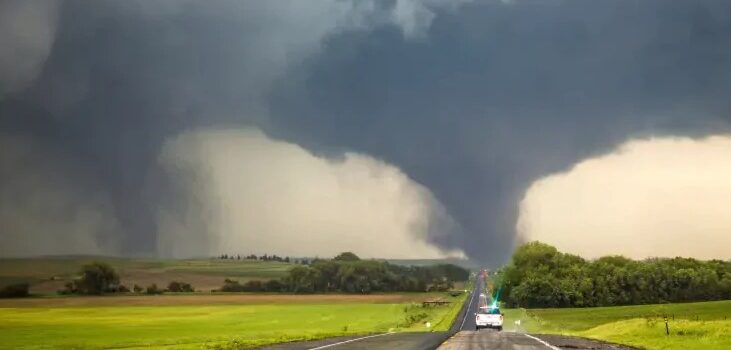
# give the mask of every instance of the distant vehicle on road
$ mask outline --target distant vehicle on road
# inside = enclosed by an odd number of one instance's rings
[[[479,296],[478,301],[478,308],[482,308],[487,307],[488,303],[487,296],[483,293],[482,292]]]
[[[476,330],[479,330],[481,328],[493,328],[502,331],[504,317],[499,308],[493,308],[485,307],[483,308],[479,308],[478,311],[475,315],[476,319],[475,322],[476,326]]]

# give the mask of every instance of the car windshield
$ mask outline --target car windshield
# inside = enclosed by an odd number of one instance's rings
[[[481,308],[478,313],[481,314],[501,314],[499,308]]]

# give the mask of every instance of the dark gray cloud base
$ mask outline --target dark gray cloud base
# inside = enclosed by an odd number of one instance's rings
[[[476,1],[452,8],[428,1],[407,22],[390,20],[394,3],[374,1],[371,8],[347,12],[356,14],[312,30],[310,26],[271,30],[269,16],[287,9],[258,7],[256,2],[207,2],[205,6],[182,3],[151,8],[140,3],[68,1],[59,5],[55,41],[36,80],[21,89],[0,89],[0,138],[25,138],[73,161],[64,161],[94,179],[88,188],[112,211],[123,253],[155,253],[155,206],[175,199],[167,174],[154,165],[164,140],[190,128],[255,126],[274,136],[329,155],[349,150],[370,154],[400,167],[411,178],[429,188],[461,227],[450,235],[435,235],[432,240],[442,247],[464,249],[471,257],[490,263],[503,262],[513,247],[517,204],[530,182],[542,175],[565,168],[581,158],[605,151],[627,138],[656,134],[700,135],[728,130],[731,78],[731,5],[726,1],[516,1]],[[327,8],[312,18],[334,13]],[[424,35],[405,30],[417,26]],[[283,54],[271,47],[289,48]],[[359,24],[342,26],[342,20]],[[0,188],[12,182],[3,179]],[[9,204],[0,207],[7,214]]]

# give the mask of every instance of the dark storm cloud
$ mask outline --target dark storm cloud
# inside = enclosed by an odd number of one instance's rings
[[[449,9],[430,1],[426,7],[402,0],[405,11],[397,11],[393,2],[363,2],[373,6],[314,5],[295,9],[266,2],[226,2],[198,5],[194,2],[99,2],[69,1],[60,6],[54,44],[38,77],[23,91],[1,97],[0,124],[5,134],[19,135],[60,153],[73,155],[72,167],[94,175],[93,193],[100,192],[113,203],[113,215],[122,235],[123,253],[154,252],[156,241],[155,206],[176,200],[168,188],[170,175],[154,166],[164,140],[191,128],[256,126],[275,136],[330,155],[349,150],[370,154],[394,164],[433,193],[462,228],[450,235],[435,235],[432,240],[445,248],[460,248],[476,259],[496,264],[508,256],[513,245],[517,204],[526,187],[537,177],[566,167],[582,157],[599,153],[628,138],[650,134],[700,134],[727,129],[731,78],[731,5],[726,1],[514,1],[478,1]]]
[[[439,244],[463,248],[473,257],[497,263],[509,255],[514,237],[516,206],[528,184],[541,175],[564,169],[576,160],[603,151],[629,137],[658,133],[703,133],[728,127],[729,100],[725,97],[731,88],[731,6],[722,1],[515,1],[510,3],[482,2],[465,5],[455,14],[444,14],[436,19],[425,42],[406,42],[393,30],[385,29],[330,38],[313,66],[296,72],[282,84],[271,103],[281,136],[316,147],[339,147],[359,149],[397,164],[416,180],[430,188],[463,227],[463,236],[449,236]]]

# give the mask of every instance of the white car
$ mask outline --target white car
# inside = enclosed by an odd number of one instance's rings
[[[492,308],[487,307],[483,308],[479,308],[478,312],[475,314],[476,330],[479,330],[481,328],[494,328],[498,330],[498,331],[502,331],[503,325],[504,315],[501,313],[499,308]]]

